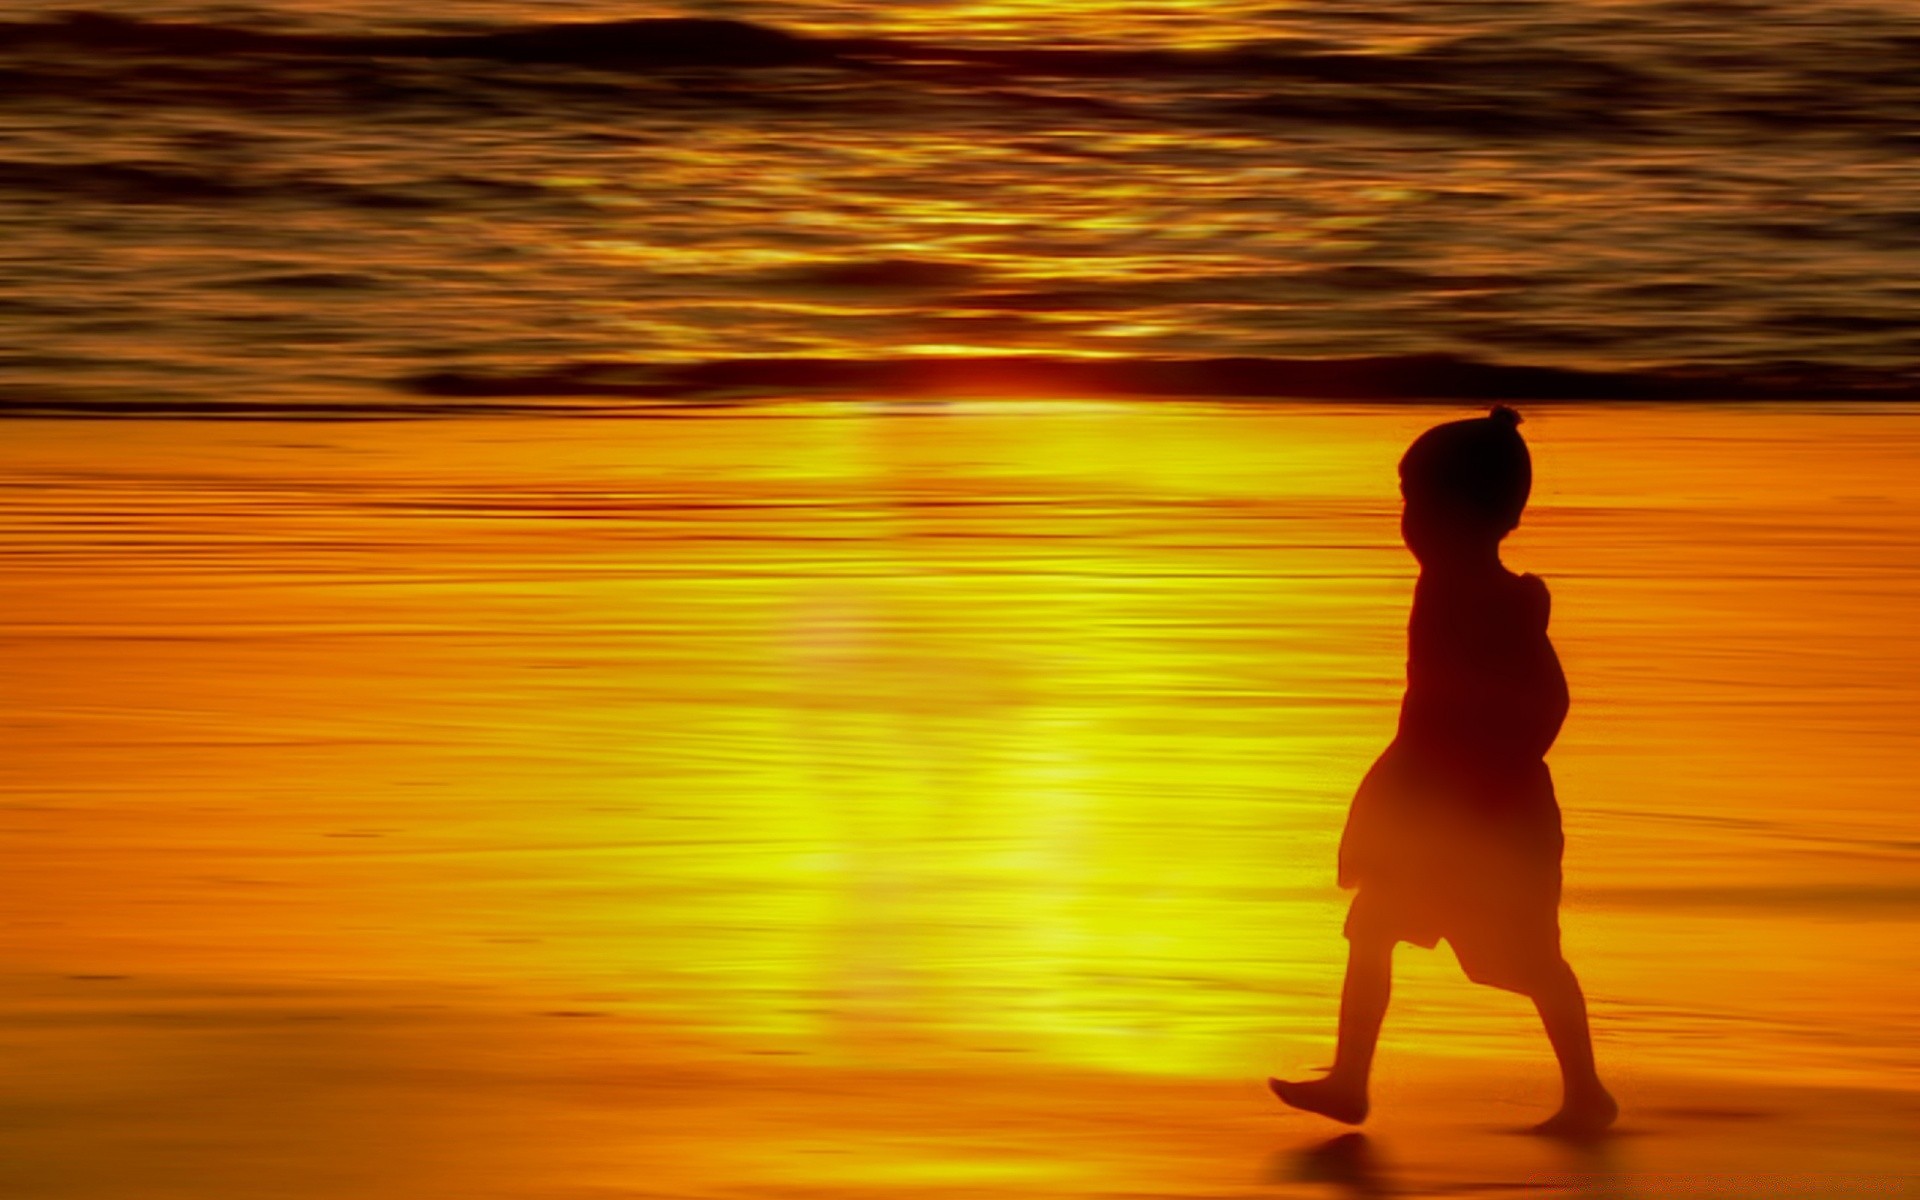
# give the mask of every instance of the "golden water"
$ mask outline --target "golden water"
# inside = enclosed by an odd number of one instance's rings
[[[1343,952],[1332,856],[1349,791],[1394,725],[1411,561],[1396,541],[1394,460],[1443,410],[984,402],[938,407],[799,406],[693,419],[366,424],[12,423],[0,445],[0,750],[9,972],[29,996],[61,982],[261,993],[390,985],[625,1021],[637,1042],[837,1064],[1012,1062],[1198,1078],[1253,1077],[1325,1061]],[[1539,483],[1508,562],[1547,577],[1575,702],[1553,762],[1569,827],[1567,944],[1591,995],[1603,1066],[1867,1084],[1913,1068],[1914,774],[1920,763],[1920,415],[1904,409],[1542,408],[1527,414]],[[1406,951],[1382,1069],[1405,1051],[1549,1062],[1525,1002],[1465,984],[1442,953]]]

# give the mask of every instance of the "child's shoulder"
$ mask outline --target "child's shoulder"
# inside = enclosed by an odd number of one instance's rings
[[[1524,573],[1513,576],[1515,594],[1522,611],[1530,621],[1544,627],[1548,622],[1551,606],[1551,595],[1547,584],[1538,576],[1531,573]]]

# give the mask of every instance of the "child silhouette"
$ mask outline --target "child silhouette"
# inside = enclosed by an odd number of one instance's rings
[[[1597,1133],[1613,1123],[1618,1109],[1596,1073],[1583,994],[1559,947],[1562,830],[1551,778],[1543,760],[1568,710],[1566,683],[1547,633],[1550,594],[1537,576],[1512,574],[1499,559],[1500,541],[1517,525],[1531,487],[1531,464],[1516,413],[1502,405],[1484,417],[1438,425],[1417,438],[1400,463],[1403,539],[1420,566],[1410,618],[1406,688],[1396,737],[1365,776],[1353,800],[1339,851],[1338,882],[1357,891],[1344,928],[1350,951],[1341,999],[1335,1063],[1323,1079],[1269,1082],[1277,1097],[1291,1106],[1357,1125],[1368,1115],[1368,1079],[1378,1034],[1389,1001],[1393,950],[1402,940],[1430,948],[1445,938],[1469,979],[1529,996],[1541,1017],[1562,1071],[1563,1105],[1538,1131],[1574,1135]]]

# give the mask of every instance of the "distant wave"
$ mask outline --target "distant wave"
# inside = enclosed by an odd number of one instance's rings
[[[205,57],[242,54],[322,57],[474,58],[505,62],[611,65],[659,64],[773,66],[826,61],[834,56],[834,43],[816,41],[763,26],[731,20],[677,18],[528,25],[474,34],[334,35],[283,32],[198,23],[146,21],[103,13],[75,12],[50,21],[0,24],[0,51],[71,49],[102,53]]]
[[[164,83],[231,59],[450,62],[577,67],[602,71],[652,73],[681,69],[831,68],[874,80],[964,84],[975,98],[991,100],[994,79],[1110,81],[1230,81],[1217,96],[1201,86],[1179,101],[1188,117],[1324,122],[1492,136],[1629,134],[1654,131],[1670,117],[1713,119],[1784,135],[1799,130],[1858,126],[1890,131],[1903,145],[1920,110],[1920,37],[1890,32],[1860,45],[1802,46],[1793,61],[1735,61],[1709,67],[1635,62],[1548,37],[1466,36],[1401,53],[1362,53],[1304,40],[1255,43],[1216,49],[940,45],[897,38],[809,36],[746,21],[694,17],[531,24],[470,33],[336,34],[288,32],[215,24],[149,21],[83,11],[52,20],[0,24],[0,51],[17,86],[29,90],[89,94],[139,81],[123,67],[111,77],[90,78],[84,68],[101,60],[165,59]],[[295,90],[329,86],[309,73],[258,69],[244,81],[222,77],[234,100],[278,87]],[[485,80],[496,87],[538,87],[537,79]],[[746,103],[750,97],[725,89],[713,101]],[[370,81],[358,74],[334,83],[365,90]]]
[[[748,359],[662,364],[575,361],[523,372],[437,371],[398,379],[395,398],[328,401],[126,395],[100,387],[0,387],[0,420],[32,418],[265,421],[366,421],[555,416],[622,418],[684,416],[778,399],[938,401],[971,398],[1074,399],[1094,398],[1380,402],[1920,402],[1920,366],[1906,371],[1875,371],[1829,364],[1791,363],[1756,368],[1674,367],[1640,372],[1608,372],[1486,362],[1443,354],[1348,358],[1081,359],[1019,356],[885,359]]]
[[[1678,366],[1654,370],[1609,372],[1486,362],[1447,354],[1342,358],[1097,359],[1017,356],[878,359],[746,359],[668,364],[601,362],[566,363],[522,373],[442,371],[409,376],[399,386],[413,393],[446,398],[606,397],[687,399],[715,396],[821,394],[914,398],[954,396],[1169,397],[1386,401],[1719,401],[1920,400],[1920,369],[1882,371],[1808,362],[1749,367]]]
[[[0,192],[42,196],[49,199],[80,198],[135,205],[195,205],[262,200],[288,200],[370,209],[473,208],[496,202],[572,206],[577,203],[561,193],[529,183],[465,176],[430,177],[378,187],[352,184],[302,172],[246,176],[204,168],[152,162],[101,161],[91,162],[41,162],[0,160]]]
[[[598,417],[663,416],[708,411],[715,407],[714,402],[676,402],[562,403],[550,399],[537,403],[512,403],[497,399],[462,401],[409,400],[309,401],[239,400],[119,396],[55,389],[32,391],[12,388],[0,390],[0,419],[187,420],[283,422],[335,422],[402,421],[475,417],[562,416]]]
[[[1643,73],[1620,63],[1559,47],[1531,48],[1483,38],[1468,38],[1404,54],[1385,55],[1336,51],[1312,42],[1269,42],[1207,50],[999,45],[940,45],[898,38],[809,36],[747,21],[711,18],[663,18],[530,24],[472,33],[392,34],[317,34],[198,23],[148,21],[106,13],[72,12],[47,21],[0,23],[0,51],[68,48],[96,53],[207,57],[246,54],[328,57],[463,58],[501,62],[599,66],[896,66],[985,68],[1005,74],[1142,78],[1175,75],[1278,75],[1329,83],[1370,85],[1462,83],[1466,72],[1496,72],[1507,80],[1566,81],[1618,90],[1647,81]]]

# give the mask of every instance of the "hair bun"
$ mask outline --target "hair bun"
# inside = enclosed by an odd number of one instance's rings
[[[1505,405],[1495,405],[1490,411],[1487,419],[1503,429],[1516,429],[1522,422],[1522,418],[1516,411]]]

